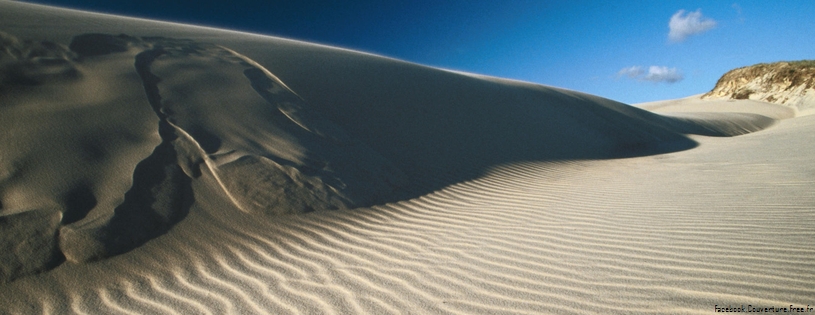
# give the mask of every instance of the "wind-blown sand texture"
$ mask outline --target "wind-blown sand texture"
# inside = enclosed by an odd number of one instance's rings
[[[0,309],[3,313],[154,314],[439,314],[644,313],[705,314],[725,305],[776,307],[815,305],[815,167],[814,116],[797,117],[793,108],[756,101],[702,101],[697,97],[634,107],[582,93],[520,82],[451,72],[347,50],[251,34],[65,10],[15,2],[0,2],[0,256]]]

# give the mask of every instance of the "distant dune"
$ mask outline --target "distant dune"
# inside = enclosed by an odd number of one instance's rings
[[[804,60],[791,62],[780,62],[765,64],[759,64],[732,70],[725,74],[717,83],[713,90],[701,97],[705,99],[745,99],[758,100],[787,106],[795,108],[803,113],[815,113],[815,60]]]
[[[443,70],[344,49],[239,32],[89,13],[14,2],[0,2],[0,279],[0,313],[182,314],[383,313],[707,313],[722,304],[806,305],[815,294],[815,196],[810,191],[815,179],[813,116],[797,117],[813,105],[804,91],[782,104],[764,103],[766,91],[752,90],[750,100],[701,100],[697,97],[635,106],[560,88]],[[713,93],[740,98],[739,78],[720,81]]]

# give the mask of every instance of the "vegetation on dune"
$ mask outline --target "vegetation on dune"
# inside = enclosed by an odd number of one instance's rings
[[[761,63],[754,65],[735,69],[728,72],[719,79],[714,89],[702,97],[726,97],[734,99],[749,99],[754,94],[771,94],[779,92],[791,92],[797,93],[811,89],[815,89],[815,60],[801,60],[797,61],[785,61],[770,63]],[[760,99],[769,102],[779,102],[783,103],[795,95],[765,95]]]

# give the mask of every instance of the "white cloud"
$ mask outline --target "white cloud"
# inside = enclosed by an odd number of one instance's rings
[[[642,79],[647,81],[658,82],[675,83],[680,81],[684,79],[684,76],[675,68],[670,68],[663,66],[650,66],[647,75]]]
[[[717,22],[711,19],[703,17],[700,8],[699,10],[685,14],[686,10],[680,10],[672,16],[669,22],[669,27],[670,31],[668,35],[669,40],[676,42],[684,41],[688,37],[692,35],[701,33],[709,30],[716,26]]]
[[[619,77],[626,76],[630,78],[635,78],[645,73],[641,66],[632,66],[630,67],[624,68],[619,71],[617,76]]]
[[[647,72],[640,66],[632,66],[621,69],[617,74],[617,77],[621,77],[625,76],[629,78],[641,81],[675,83],[684,79],[684,75],[676,68],[670,68],[663,66],[650,66]]]

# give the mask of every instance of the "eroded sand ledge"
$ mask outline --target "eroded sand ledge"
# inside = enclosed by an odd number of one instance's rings
[[[132,186],[111,196],[97,196],[89,184],[74,184],[50,194],[37,190],[48,183],[25,185],[6,184],[8,190],[18,190],[22,200],[46,200],[57,204],[55,214],[63,216],[60,232],[42,231],[44,243],[58,233],[59,249],[47,257],[25,253],[38,247],[15,249],[11,241],[7,248],[21,257],[18,262],[10,257],[5,281],[30,273],[24,266],[35,266],[38,271],[64,258],[70,262],[79,263],[96,260],[128,251],[165,232],[186,215],[194,199],[190,184],[192,179],[200,176],[202,166],[214,177],[235,208],[248,213],[286,214],[364,206],[380,203],[405,181],[404,175],[366,146],[349,138],[340,128],[308,109],[307,104],[264,68],[246,57],[219,46],[164,38],[138,38],[125,35],[85,34],[74,37],[68,48],[57,44],[21,41],[5,33],[10,59],[3,69],[9,101],[6,106],[19,109],[32,104],[15,100],[33,98],[54,111],[63,109],[35,95],[54,81],[71,88],[98,89],[97,73],[89,70],[99,66],[125,76],[135,71],[141,81],[109,79],[104,85],[135,90],[141,85],[147,102],[158,120],[157,129],[143,137],[158,136],[160,141],[148,156],[118,176],[132,176]],[[4,210],[19,215],[34,209],[7,201]],[[37,156],[45,169],[63,156]],[[27,135],[8,128],[9,142],[16,142]],[[144,100],[133,103],[105,103],[111,107],[144,106]],[[86,119],[111,120],[100,109],[91,109],[99,113]],[[94,163],[88,158],[71,161],[81,167]],[[72,176],[68,171],[53,170],[51,176]],[[86,137],[100,137],[92,130],[79,130]],[[26,219],[14,219],[11,214],[9,225],[21,225]],[[52,224],[30,220],[32,225]],[[38,49],[55,57],[43,57]],[[17,118],[12,110],[6,119]],[[16,163],[27,164],[25,156]],[[69,135],[71,130],[54,130]],[[100,146],[109,145],[100,140],[95,142]]]

